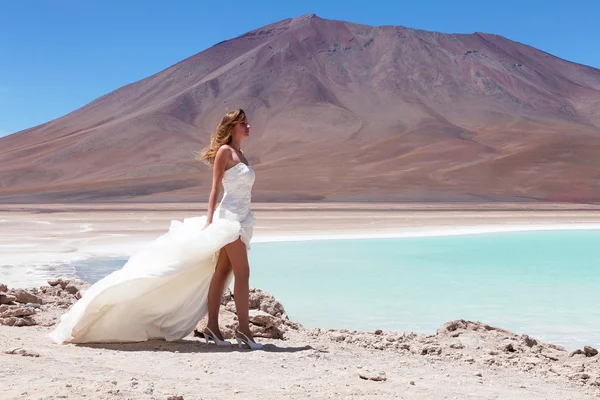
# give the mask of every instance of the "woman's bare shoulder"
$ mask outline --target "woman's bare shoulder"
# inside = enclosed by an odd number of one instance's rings
[[[226,157],[230,158],[233,152],[231,147],[228,145],[222,145],[218,150],[217,152],[217,156]]]

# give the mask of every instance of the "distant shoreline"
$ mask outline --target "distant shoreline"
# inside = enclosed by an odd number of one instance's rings
[[[493,233],[508,233],[548,231],[592,230],[600,230],[600,223],[592,224],[565,224],[531,225],[493,226],[472,226],[436,228],[425,228],[421,230],[403,231],[384,233],[379,233],[375,232],[371,233],[355,234],[315,234],[280,236],[271,236],[257,237],[253,242],[258,243],[305,241],[334,240],[375,239],[382,239],[430,237],[470,235]]]
[[[320,210],[353,211],[364,211],[368,210],[387,211],[507,211],[600,211],[600,203],[554,202],[426,202],[376,202],[372,201],[356,202],[329,202],[325,201],[313,202],[300,201],[298,202],[252,202],[252,209],[257,210],[283,211]],[[146,210],[177,211],[186,210],[199,212],[206,210],[207,202],[203,200],[174,202],[105,202],[43,203],[19,203],[5,202],[0,201],[0,212],[10,212],[20,210],[50,210],[55,211],[68,209],[82,211],[110,210],[115,211],[133,211]]]
[[[483,204],[446,203],[442,204],[413,203],[393,204],[370,203],[255,203],[252,208],[256,215],[253,243],[317,240],[374,239],[437,236],[527,231],[590,229],[600,229],[600,205],[487,203]],[[52,269],[76,260],[107,257],[128,257],[146,244],[168,231],[171,221],[205,215],[205,204],[166,203],[162,204],[29,204],[10,205],[0,204],[0,269],[7,282],[19,288],[39,284],[52,275]]]

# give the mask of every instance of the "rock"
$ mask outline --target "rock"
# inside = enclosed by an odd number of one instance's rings
[[[167,400],[184,400],[184,397],[182,396],[171,396],[167,397]]]
[[[559,359],[559,358],[551,354],[546,353],[542,353],[541,355],[552,361],[558,361]]]
[[[32,303],[43,304],[43,300],[39,297],[22,289],[15,289],[17,290],[13,290],[12,294],[14,295],[16,299],[15,301],[21,303],[25,304],[28,303]]]
[[[533,353],[541,354],[544,349],[544,346],[539,344],[537,344],[530,347],[530,352]]]
[[[380,381],[386,381],[387,379],[385,372],[380,371],[374,372],[370,370],[366,369],[358,369],[358,374],[360,378],[365,380]]]
[[[60,297],[62,293],[62,289],[58,286],[52,287],[54,286],[42,286],[40,289],[41,293],[46,296],[53,296]]]
[[[331,340],[337,342],[341,342],[345,340],[347,336],[345,334],[338,332],[329,332],[328,335]]]
[[[274,316],[263,311],[257,310],[249,310],[249,321],[256,325],[262,326],[268,329],[274,326],[278,327],[282,325],[282,320]]]
[[[568,377],[572,380],[580,380],[587,381],[589,378],[590,380],[590,375],[586,373],[577,373],[570,376]]]
[[[523,357],[521,360],[522,363],[525,364],[537,365],[541,363],[543,361],[535,357]]]
[[[375,349],[379,350],[383,350],[388,347],[383,343],[379,342],[375,343],[373,343],[372,346]]]
[[[463,320],[454,320],[446,323],[441,327],[437,330],[437,334],[442,335],[446,335],[451,336],[451,332],[452,333],[458,330],[465,330],[481,332],[490,331],[496,331],[507,334],[511,334],[511,333],[502,329],[496,328],[480,322],[471,321]]]
[[[569,354],[569,357],[572,357],[576,355],[585,355],[585,353],[580,349],[578,349],[574,351]]]
[[[70,284],[68,284],[64,289],[64,291],[70,294],[75,295],[79,292],[79,288],[77,286]]]
[[[78,291],[84,290],[92,286],[86,282],[79,279],[70,279],[68,280],[59,279],[55,280],[51,280],[47,283],[53,288],[57,289],[59,288],[67,292],[67,293],[75,295]]]
[[[299,324],[291,321],[285,314],[282,317],[283,324],[287,327],[288,327],[294,330],[298,330],[303,326]]]
[[[13,305],[0,305],[0,318],[15,317],[25,317],[33,315],[36,313],[35,309],[28,307]]]
[[[510,352],[510,353],[518,351],[514,348],[514,347],[512,343],[508,343],[510,344],[507,344],[501,349],[505,352]]]
[[[219,322],[221,333],[224,339],[231,339],[235,337],[235,330],[237,327],[237,316],[233,313],[227,310],[221,309],[219,315]],[[203,338],[204,336],[203,332],[206,327],[207,316],[198,323],[194,332],[194,336]]]
[[[273,316],[281,318],[285,313],[283,305],[276,300],[273,296],[266,292],[260,289],[252,288],[251,287],[249,295],[249,301],[250,309],[254,309],[263,311]]]
[[[488,365],[492,365],[496,363],[496,359],[493,357],[488,357],[483,360],[484,363]]]
[[[0,325],[19,327],[26,326],[30,326],[37,325],[36,321],[29,317],[8,317],[6,318],[0,318]]]
[[[66,286],[64,286],[63,290],[70,294],[78,296],[77,295],[83,292],[91,286],[86,282],[78,279],[72,279],[70,280],[69,280]]]
[[[250,324],[250,328],[251,332],[254,337],[258,337],[276,339],[283,339],[283,332],[278,328],[274,326],[269,328],[264,327]]]
[[[458,338],[458,342],[469,348],[478,348],[487,345],[487,342],[480,337],[480,333],[471,331],[463,331],[462,334]]]
[[[538,345],[538,342],[534,339],[530,337],[527,335],[523,335],[522,334],[521,339],[527,347],[531,347],[530,348],[536,345]]]
[[[69,280],[64,280],[59,278],[59,279],[52,280],[48,280],[47,283],[52,287],[63,289],[64,289],[69,282]]]
[[[382,335],[383,331],[379,329],[378,329],[374,331],[374,334],[377,335]]]
[[[0,283],[0,292],[8,292],[8,288],[7,285]]]
[[[440,346],[432,345],[426,345],[421,348],[421,350],[420,354],[423,355],[439,355],[443,352]]]
[[[18,355],[19,355],[27,357],[39,357],[39,353],[31,352],[25,349],[21,348],[16,348],[12,350],[5,351],[5,354]]]
[[[552,344],[548,344],[547,346],[548,348],[564,352],[566,352],[566,349],[564,347],[557,345]]]
[[[221,332],[225,339],[231,339],[235,337],[235,330],[238,324],[238,319],[236,314],[224,310],[220,312],[219,317]]]
[[[577,355],[582,355],[586,357],[593,357],[597,355],[598,355],[598,350],[590,346],[585,346],[583,350],[579,349],[578,349],[574,351],[569,354],[569,357],[573,357]]]
[[[15,301],[16,299],[16,297],[12,295],[2,292],[0,292],[0,305],[5,304],[9,304]]]
[[[592,357],[598,355],[598,350],[590,346],[585,346],[583,350],[583,352],[586,356],[587,357]]]
[[[251,288],[250,292],[249,303],[250,308],[249,313],[250,329],[253,336],[266,338],[283,339],[283,331],[289,327],[293,329],[299,329],[300,325],[294,323],[288,320],[282,305],[272,296],[266,292],[259,289]],[[220,313],[221,332],[226,339],[234,338],[237,325],[237,320],[234,295],[227,289],[221,299],[221,303],[224,306]],[[199,336],[204,336],[200,333],[205,328],[207,320],[199,323],[196,329],[199,333]],[[226,322],[222,323],[228,318],[231,323]]]
[[[237,311],[235,307],[235,305],[234,301],[231,301],[227,303],[224,308],[225,310],[230,312],[232,313],[236,313]]]
[[[228,289],[226,289],[221,299],[221,305],[225,305],[229,302],[233,300],[233,296],[230,290]]]

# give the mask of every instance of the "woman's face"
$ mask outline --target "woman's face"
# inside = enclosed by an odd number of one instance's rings
[[[250,126],[247,120],[245,120],[241,122],[234,125],[233,136],[235,139],[240,141],[248,137],[249,135],[250,130]]]

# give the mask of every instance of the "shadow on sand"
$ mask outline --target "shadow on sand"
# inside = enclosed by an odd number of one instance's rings
[[[246,348],[240,349],[236,343],[229,347],[218,347],[212,343],[208,344],[194,339],[184,339],[179,341],[169,342],[162,340],[150,340],[145,342],[127,343],[94,343],[76,344],[76,346],[81,347],[119,351],[139,352],[144,351],[156,352],[201,353],[232,352],[238,351],[243,352],[253,351]],[[265,343],[263,349],[254,351],[261,351],[279,353],[293,353],[303,351],[321,351],[308,345],[299,347],[291,347],[281,346],[270,343]],[[282,341],[282,344],[286,342]]]

